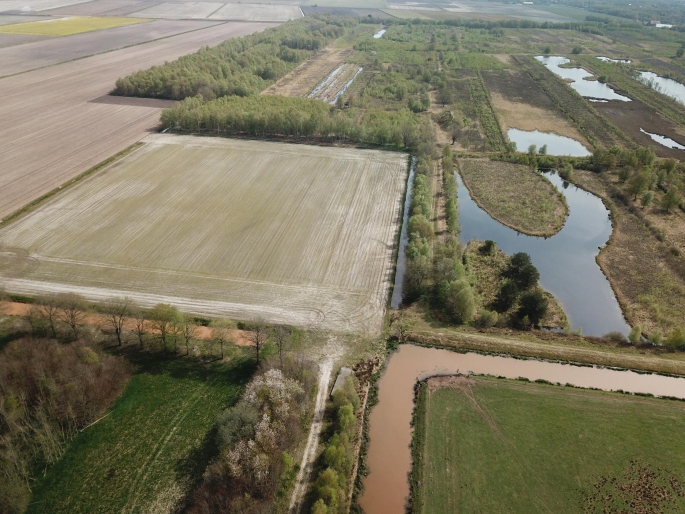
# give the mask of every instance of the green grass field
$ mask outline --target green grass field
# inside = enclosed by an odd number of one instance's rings
[[[117,17],[71,17],[69,18],[53,19],[8,25],[0,27],[0,33],[11,34],[37,35],[58,37],[105,29],[151,21],[146,19]]]
[[[479,378],[471,385],[438,389],[431,394],[428,404],[424,483],[425,506],[418,511],[428,513],[574,513],[627,512],[672,513],[685,511],[682,484],[685,478],[685,403],[521,382]],[[628,509],[628,501],[641,508]]]
[[[246,360],[232,365],[215,364],[207,367],[183,357],[167,360],[157,355],[140,360],[138,371],[131,380],[124,393],[114,404],[109,415],[93,426],[84,430],[70,445],[64,457],[33,485],[33,497],[28,513],[71,514],[105,512],[137,513],[168,512],[184,496],[195,481],[201,478],[206,466],[216,452],[213,428],[217,416],[226,406],[236,402],[254,367]]]

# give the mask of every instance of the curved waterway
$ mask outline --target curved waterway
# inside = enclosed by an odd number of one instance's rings
[[[460,241],[464,244],[473,239],[495,241],[502,250],[511,255],[518,252],[527,252],[540,273],[540,284],[560,301],[574,329],[581,328],[586,335],[603,335],[614,330],[628,335],[630,328],[623,316],[610,284],[595,261],[601,247],[605,245],[611,235],[612,229],[609,213],[600,198],[565,182],[555,173],[547,173],[547,177],[566,198],[569,209],[569,214],[562,230],[552,237],[544,238],[524,235],[496,221],[475,203],[458,175],[458,209],[461,228]]]
[[[685,85],[682,84],[672,79],[659,76],[653,72],[643,71],[639,73],[639,80],[648,85],[657,91],[671,98],[684,105],[685,105]]]
[[[411,469],[411,456],[410,452],[411,432],[410,424],[413,407],[413,388],[416,381],[432,375],[454,373],[473,373],[514,378],[523,377],[533,380],[543,379],[554,383],[569,384],[586,388],[593,388],[685,398],[685,378],[679,378],[614,370],[495,356],[488,356],[472,353],[461,354],[449,351],[408,345],[402,345],[398,351],[391,356],[384,374],[379,382],[378,404],[372,409],[369,419],[369,444],[367,462],[370,473],[364,480],[364,493],[359,502],[367,514],[402,514],[409,494],[408,474]]]

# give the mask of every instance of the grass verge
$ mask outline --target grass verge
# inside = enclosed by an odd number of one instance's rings
[[[424,474],[431,478],[422,482],[425,493],[425,507],[421,512],[436,514],[452,512],[568,513],[585,512],[682,512],[685,507],[681,478],[685,469],[685,405],[674,401],[642,398],[603,392],[488,378],[453,380],[455,387],[441,387],[448,379],[429,379],[429,400],[426,404],[426,445]]]
[[[125,391],[102,420],[84,431],[73,440],[63,458],[35,483],[29,513],[156,512],[170,512],[184,497],[197,479],[201,478],[207,464],[217,452],[213,427],[220,411],[237,400],[253,371],[253,365],[244,359],[228,364],[217,363],[207,366],[188,358],[174,358],[164,359],[157,355],[136,354],[132,359],[139,367]]]

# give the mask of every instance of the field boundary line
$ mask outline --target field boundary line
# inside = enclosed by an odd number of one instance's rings
[[[109,157],[99,163],[67,181],[8,215],[6,218],[0,219],[0,229],[21,218],[45,203],[48,200],[60,193],[69,189],[86,178],[107,167],[145,144],[140,141],[138,141]]]
[[[95,53],[56,63],[38,67],[7,75],[0,75],[0,79],[8,78],[31,72],[48,68],[88,58],[130,48],[147,44],[207,29],[230,23],[238,22],[238,20],[214,20],[192,19],[184,20],[172,20],[175,21],[186,21],[201,22],[206,21],[214,23],[205,27],[201,27],[157,38],[142,42],[124,46],[117,48]],[[270,23],[276,25],[282,24],[282,22],[259,22],[249,21],[248,23]],[[149,18],[150,22],[158,21],[165,19],[159,18]],[[229,37],[226,40],[235,38]]]

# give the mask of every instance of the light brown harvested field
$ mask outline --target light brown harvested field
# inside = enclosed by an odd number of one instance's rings
[[[231,37],[237,37],[265,29],[272,25],[238,22],[223,24],[107,53],[0,79],[0,139],[2,146],[0,159],[0,219],[75,176],[141,139],[158,125],[160,109],[140,106],[103,104],[90,101],[108,93],[118,77],[168,61],[197,50],[206,45],[215,45]]]
[[[242,21],[265,21],[284,22],[293,19],[302,18],[302,11],[295,5],[272,5],[250,4],[226,4],[208,18],[211,19],[220,19]]]
[[[300,97],[307,96],[314,88],[343,62],[354,50],[348,47],[343,49],[336,48],[333,46],[329,46],[315,55],[315,56],[301,64],[294,70],[279,80],[260,94],[288,96],[291,97]]]
[[[42,11],[59,7],[86,2],[90,0],[29,0],[31,1],[23,0],[0,0],[0,12],[15,11],[20,11],[28,5],[32,12],[38,11]]]
[[[3,249],[0,282],[9,291],[28,294],[43,290],[73,290],[93,299],[126,294],[147,307],[162,300],[177,305],[184,310],[199,315],[220,315],[236,319],[262,317],[269,321],[375,334],[380,330],[392,272],[392,256],[406,174],[406,156],[400,153],[159,134],[147,137],[146,144],[110,167],[80,183],[0,231],[0,245]]]
[[[19,34],[0,34],[0,49],[9,47],[13,46],[22,45],[38,41],[43,41],[51,38],[46,36],[42,36]],[[0,69],[2,69],[1,65]]]
[[[92,16],[101,15],[122,16],[138,10],[150,7],[158,3],[162,3],[162,0],[95,0],[79,4],[43,11],[45,14],[58,15],[77,15]]]
[[[146,18],[185,19],[203,19],[208,17],[220,9],[225,4],[214,2],[184,2],[180,3],[168,2],[155,5],[152,7],[137,11],[129,16]]]
[[[46,40],[42,38],[38,41],[21,45],[17,47],[0,50],[0,74],[6,76],[89,56],[196,30],[210,27],[220,22],[174,20],[157,20],[146,23],[114,28],[108,30],[84,33],[71,36]],[[0,43],[1,37],[6,34],[0,34]]]

